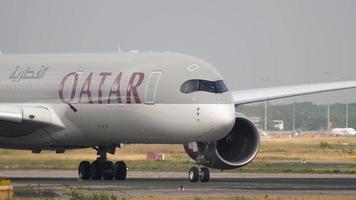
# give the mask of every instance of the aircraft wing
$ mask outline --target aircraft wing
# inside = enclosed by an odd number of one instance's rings
[[[304,95],[318,93],[333,91],[354,88],[356,88],[356,81],[346,81],[342,82],[334,82],[328,83],[310,84],[290,86],[276,87],[266,88],[254,89],[235,91],[232,92],[233,100],[236,106],[246,104],[264,101],[284,98]]]

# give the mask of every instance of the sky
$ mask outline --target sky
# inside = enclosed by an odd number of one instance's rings
[[[221,0],[217,1],[207,0],[129,0],[125,1],[117,0],[96,1],[92,0],[63,0],[59,1],[37,0],[0,0],[0,48],[3,54],[54,53],[116,52],[119,46],[124,51],[136,50],[143,51],[166,51],[183,53],[201,58],[213,64],[224,77],[229,89],[233,90],[288,85],[347,80],[356,80],[356,1],[350,0],[250,0],[246,1],[232,0]],[[356,89],[320,95],[312,95],[296,98],[296,101],[313,101],[317,103],[356,102]],[[292,99],[287,99],[278,103],[289,103]]]

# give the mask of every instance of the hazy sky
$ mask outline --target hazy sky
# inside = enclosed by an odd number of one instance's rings
[[[133,50],[148,51],[146,50],[180,52],[202,58],[214,64],[225,78],[231,90],[271,86],[356,79],[356,1],[334,0],[292,0],[230,1],[218,0],[214,1],[202,0],[140,0],[114,1],[64,0],[59,1],[37,0],[0,0],[0,48],[3,53],[41,53],[74,52],[115,52],[119,44],[124,51]],[[298,100],[315,100],[322,103],[333,101],[356,101],[356,90],[322,95],[312,95]]]

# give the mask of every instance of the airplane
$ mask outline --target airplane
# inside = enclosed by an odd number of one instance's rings
[[[124,161],[113,162],[107,159],[107,153],[112,154],[124,144],[142,143],[149,144],[182,144],[186,152],[197,164],[189,169],[189,182],[207,182],[210,178],[209,168],[224,170],[239,168],[251,162],[258,152],[260,143],[258,131],[254,123],[244,115],[235,111],[236,107],[246,104],[315,93],[356,88],[356,81],[348,81],[232,91],[228,89],[221,74],[209,63],[193,56],[176,53],[141,52],[129,52],[125,53],[75,54],[0,55],[0,148],[30,150],[34,153],[39,153],[43,150],[52,150],[62,154],[68,149],[94,148],[97,152],[98,158],[92,162],[82,161],[78,168],[78,177],[83,180],[125,180],[127,175],[127,167]]]
[[[337,137],[340,136],[356,136],[356,130],[352,128],[335,128],[331,130],[331,134],[337,136]]]

